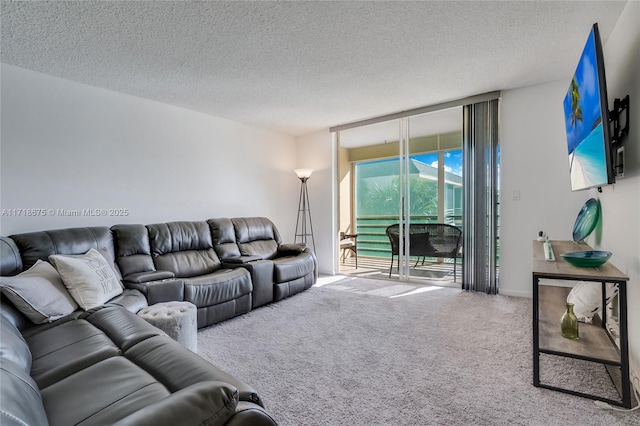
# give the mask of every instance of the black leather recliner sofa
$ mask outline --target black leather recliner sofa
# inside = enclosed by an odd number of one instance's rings
[[[19,234],[0,238],[2,275],[15,275],[53,254],[83,254],[92,248],[97,249],[121,276],[126,288],[123,293],[102,306],[86,311],[77,311],[51,323],[34,325],[3,296],[1,305],[0,378],[0,423],[10,425],[116,424],[183,425],[197,424],[218,425],[275,425],[254,389],[186,349],[134,314],[147,304],[176,300],[187,300],[198,306],[198,327],[207,326],[309,288],[317,279],[317,263],[313,253],[300,245],[282,245],[276,227],[266,218],[239,218],[147,225],[118,225],[111,227],[75,228]]]
[[[186,300],[196,305],[198,314],[198,327],[208,326],[247,312],[252,309],[290,296],[311,287],[318,279],[316,255],[306,247],[294,244],[282,244],[280,235],[274,224],[267,218],[249,218],[222,218],[190,222],[174,222],[146,225],[116,225],[112,227],[115,247],[115,262],[122,274],[125,286],[137,289],[146,295],[150,304],[173,300]]]
[[[253,218],[211,219],[206,222],[210,225],[213,237],[214,249],[226,268],[244,267],[250,272],[256,295],[253,300],[253,307],[261,306],[272,301],[280,300],[305,290],[312,286],[317,280],[318,275],[315,254],[303,245],[291,244],[282,244],[282,239],[276,227],[268,218],[253,217]]]

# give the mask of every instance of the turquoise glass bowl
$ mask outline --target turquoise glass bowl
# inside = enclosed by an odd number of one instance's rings
[[[573,230],[573,240],[576,242],[582,242],[592,233],[596,226],[600,217],[601,211],[599,201],[594,198],[590,198],[582,207],[576,219]]]
[[[592,267],[590,268],[598,267],[602,265],[607,262],[612,255],[612,253],[607,251],[599,251],[589,251],[573,252],[569,253],[561,254],[562,258],[572,265],[578,267]]]

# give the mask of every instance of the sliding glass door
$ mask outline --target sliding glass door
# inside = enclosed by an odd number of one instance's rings
[[[339,132],[339,228],[348,235],[357,235],[358,270],[354,268],[355,252],[340,249],[340,271],[375,277],[384,276],[402,280],[425,279],[452,283],[461,277],[452,273],[453,259],[424,256],[420,253],[412,253],[420,244],[420,236],[412,235],[412,230],[417,231],[421,225],[439,223],[460,226],[462,204],[462,109],[458,107],[446,110],[388,121],[346,130]]]

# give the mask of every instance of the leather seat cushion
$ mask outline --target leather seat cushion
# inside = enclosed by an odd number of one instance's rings
[[[118,356],[101,361],[63,379],[41,390],[42,399],[51,425],[90,424],[113,424],[119,420],[155,402],[168,397],[171,393],[151,375],[123,356]],[[100,386],[88,386],[89,383],[96,383]]]
[[[132,313],[136,313],[140,310],[148,306],[147,300],[145,296],[138,290],[132,289],[124,289],[122,294],[110,300],[106,305],[115,305],[124,308]]]
[[[100,330],[118,347],[124,352],[133,346],[146,339],[163,334],[163,332],[132,312],[113,306],[105,306],[88,312],[81,318],[85,319]]]
[[[41,389],[65,377],[104,359],[118,355],[120,350],[103,332],[85,320],[78,319],[73,321],[64,322],[58,326],[48,328],[44,331],[27,336],[26,340],[31,350],[32,359],[31,375]]]
[[[256,391],[250,386],[233,376],[213,365],[196,354],[189,351],[178,350],[174,341],[167,336],[155,336],[141,342],[126,351],[125,356],[137,365],[142,367],[162,383],[170,384],[175,389],[183,389],[203,381],[219,381],[230,385],[239,391],[239,400],[251,402],[264,406]]]
[[[253,288],[249,272],[243,268],[238,268],[234,269],[221,269],[213,273],[189,278],[184,278],[185,292],[184,296],[185,300],[194,304],[198,308],[211,306],[237,299],[250,293]]]
[[[314,268],[314,261],[312,255],[309,253],[302,253],[296,256],[287,256],[279,258],[273,260],[274,264],[275,283],[281,283],[297,279],[305,276],[313,272]]]

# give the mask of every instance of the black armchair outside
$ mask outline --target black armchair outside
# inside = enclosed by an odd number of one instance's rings
[[[436,224],[409,224],[410,247],[409,254],[418,257],[416,267],[422,256],[422,263],[424,264],[424,257],[451,258],[454,262],[454,282],[457,277],[457,259],[460,253],[462,230],[456,226],[438,223]],[[393,265],[394,257],[399,255],[400,237],[400,227],[398,223],[390,226],[386,229],[386,233],[389,238],[392,251],[392,255],[389,276],[390,278]]]

